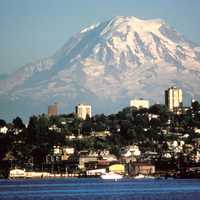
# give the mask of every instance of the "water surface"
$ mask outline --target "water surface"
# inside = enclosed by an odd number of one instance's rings
[[[69,200],[67,199],[76,200],[142,200],[200,200],[200,180],[197,179],[193,180],[145,180],[123,179],[118,181],[104,180],[99,179],[83,178],[79,179],[77,178],[71,179],[56,179],[24,180],[0,180],[0,200],[23,200],[21,199],[31,200],[35,199],[40,200]]]

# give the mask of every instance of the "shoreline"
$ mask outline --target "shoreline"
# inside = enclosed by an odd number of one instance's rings
[[[100,179],[104,180],[99,176],[94,176],[78,175],[74,176],[70,175],[66,175],[56,174],[55,175],[45,176],[23,177],[9,177],[7,178],[1,177],[0,180],[40,180],[61,179],[90,179],[97,178],[95,179]],[[191,179],[200,179],[200,177],[198,176],[166,176],[168,177],[162,176],[146,176],[142,178],[137,178],[137,176],[123,176],[122,180],[123,179],[127,179],[142,180],[170,180]]]

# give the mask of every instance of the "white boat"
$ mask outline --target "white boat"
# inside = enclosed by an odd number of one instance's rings
[[[124,178],[123,177],[123,175],[114,173],[113,172],[109,172],[109,173],[102,174],[100,177],[103,179],[112,180],[116,180]]]
[[[155,179],[155,177],[153,176],[149,176],[141,174],[139,174],[133,178],[136,179]]]

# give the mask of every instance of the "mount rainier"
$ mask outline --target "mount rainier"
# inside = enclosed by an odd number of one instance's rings
[[[69,113],[73,110],[75,105],[79,103],[88,103],[92,104],[94,112],[103,113],[107,113],[115,111],[123,107],[128,106],[130,98],[146,98],[154,102],[164,102],[164,90],[169,87],[174,85],[183,89],[184,95],[188,98],[194,95],[197,97],[200,95],[200,46],[195,44],[188,40],[171,27],[164,20],[143,20],[133,17],[118,16],[106,21],[89,27],[72,36],[64,46],[52,56],[31,64],[26,65],[5,79],[0,81],[0,117],[6,119],[11,119],[18,115],[27,117],[35,113],[47,112],[47,105],[55,102],[59,103],[61,112]]]

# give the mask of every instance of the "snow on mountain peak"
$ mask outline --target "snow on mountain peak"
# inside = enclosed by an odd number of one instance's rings
[[[106,28],[108,30],[109,28],[111,32],[112,31],[118,29],[119,31],[123,31],[123,28],[127,28],[130,30],[139,31],[143,30],[150,31],[154,31],[154,30],[159,28],[162,24],[166,24],[165,23],[164,21],[159,19],[153,20],[144,20],[134,17],[130,16],[118,16],[113,18],[109,21],[109,22]],[[104,32],[106,32],[105,30]]]
[[[100,25],[100,23],[96,23],[98,24],[94,24],[88,27],[81,30],[80,33],[85,33],[94,29]]]

